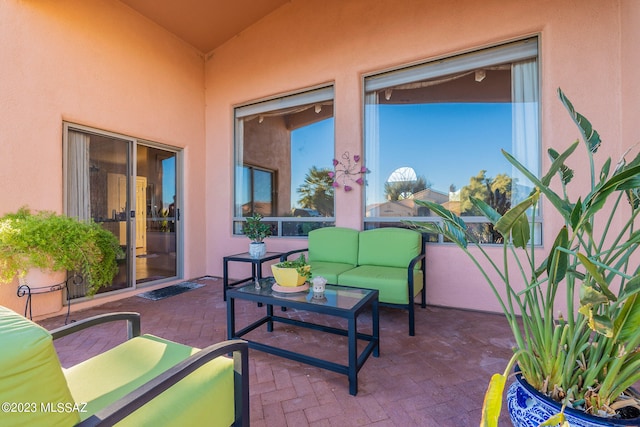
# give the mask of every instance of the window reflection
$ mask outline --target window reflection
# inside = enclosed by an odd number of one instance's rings
[[[365,80],[365,143],[368,169],[372,172],[367,176],[365,224],[371,228],[383,223],[398,223],[404,219],[434,218],[430,210],[413,202],[417,200],[427,200],[440,204],[461,217],[474,220],[473,231],[481,242],[500,243],[490,224],[476,224],[481,214],[470,201],[471,197],[483,200],[500,213],[504,213],[513,205],[526,198],[532,189],[532,184],[502,155],[501,150],[511,154],[537,176],[539,171],[537,39],[524,41],[372,76]]]
[[[239,219],[259,213],[274,223],[274,235],[304,236],[311,229],[317,228],[333,221],[334,211],[334,196],[331,177],[334,141],[333,88],[324,88],[312,91],[237,108],[236,113],[236,157],[234,225],[234,233],[241,229]],[[300,218],[291,224],[276,220],[276,218]]]

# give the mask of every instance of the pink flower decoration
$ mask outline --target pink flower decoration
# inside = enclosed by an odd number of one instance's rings
[[[355,182],[360,185],[362,185],[364,181],[363,180],[362,178],[358,178]]]
[[[362,166],[360,170],[360,173],[367,173],[368,171],[366,167],[364,166]]]
[[[338,188],[340,187],[339,183],[334,181],[332,184],[333,187]]]
[[[352,189],[352,187],[347,185],[345,185],[344,188],[345,192],[351,191]]]
[[[339,162],[338,161],[337,159],[333,159],[333,166],[337,166]]]
[[[354,155],[353,158],[354,162],[356,162],[356,163],[360,160],[360,156],[358,155]]]
[[[328,176],[331,178],[334,178],[335,174],[334,172],[328,172]]]

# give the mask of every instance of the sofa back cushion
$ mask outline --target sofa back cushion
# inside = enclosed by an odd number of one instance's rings
[[[422,236],[418,231],[391,227],[364,231],[359,233],[359,248],[358,265],[369,265],[395,267],[407,267],[412,259],[421,253],[422,245]],[[418,262],[416,269],[420,264]]]
[[[70,392],[49,332],[45,329],[7,308],[0,306],[0,401],[16,406],[4,408],[0,418],[1,426],[44,426],[73,425],[80,421],[78,412],[65,409],[69,407],[73,408],[74,402]],[[58,404],[63,404],[60,412]]]
[[[358,259],[358,230],[341,227],[326,227],[310,231],[308,237],[309,255],[309,259],[314,262],[320,261],[325,262],[335,262],[344,264],[357,265]]]

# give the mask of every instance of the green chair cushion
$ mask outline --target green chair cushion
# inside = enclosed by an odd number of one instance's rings
[[[339,275],[338,280],[339,285],[351,286],[361,288],[377,289],[379,292],[379,302],[395,304],[409,304],[407,286],[408,288],[407,265],[403,268],[397,267],[392,267],[365,265],[354,268]],[[414,298],[423,289],[422,270],[413,270],[414,282]]]
[[[87,414],[81,414],[84,419],[130,392],[200,350],[149,335],[144,335],[132,339],[73,367],[66,370],[65,374],[72,394],[77,402],[87,402]],[[230,426],[234,421],[234,377],[233,360],[225,357],[219,357],[192,373],[149,403],[120,422],[117,426],[138,426],[197,425]]]
[[[309,260],[315,262],[322,261],[349,264],[353,266],[357,265],[358,259],[358,237],[359,233],[357,230],[343,227],[327,227],[310,231],[308,237],[308,248]]]
[[[310,262],[312,274],[312,277],[321,276],[327,279],[328,284],[336,284],[338,280],[338,276],[346,271],[353,269],[355,267],[351,264],[340,263],[334,262],[326,262],[319,261],[315,262]]]
[[[412,230],[391,227],[369,230],[360,232],[359,237],[359,247],[358,266],[368,265],[392,267],[402,267],[407,268],[411,260],[421,253],[422,245],[422,237],[419,232]],[[420,263],[416,263],[416,268],[419,268]]]
[[[71,410],[54,411],[59,403],[72,406],[74,401],[67,385],[50,333],[43,328],[11,310],[0,306],[0,401],[14,406],[8,411],[3,410],[0,414],[0,423],[3,427],[10,426],[70,426],[80,421],[79,413]]]

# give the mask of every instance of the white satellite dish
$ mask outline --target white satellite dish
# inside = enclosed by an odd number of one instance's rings
[[[387,180],[387,182],[408,182],[417,181],[417,176],[413,168],[409,167],[400,167],[393,171]]]

